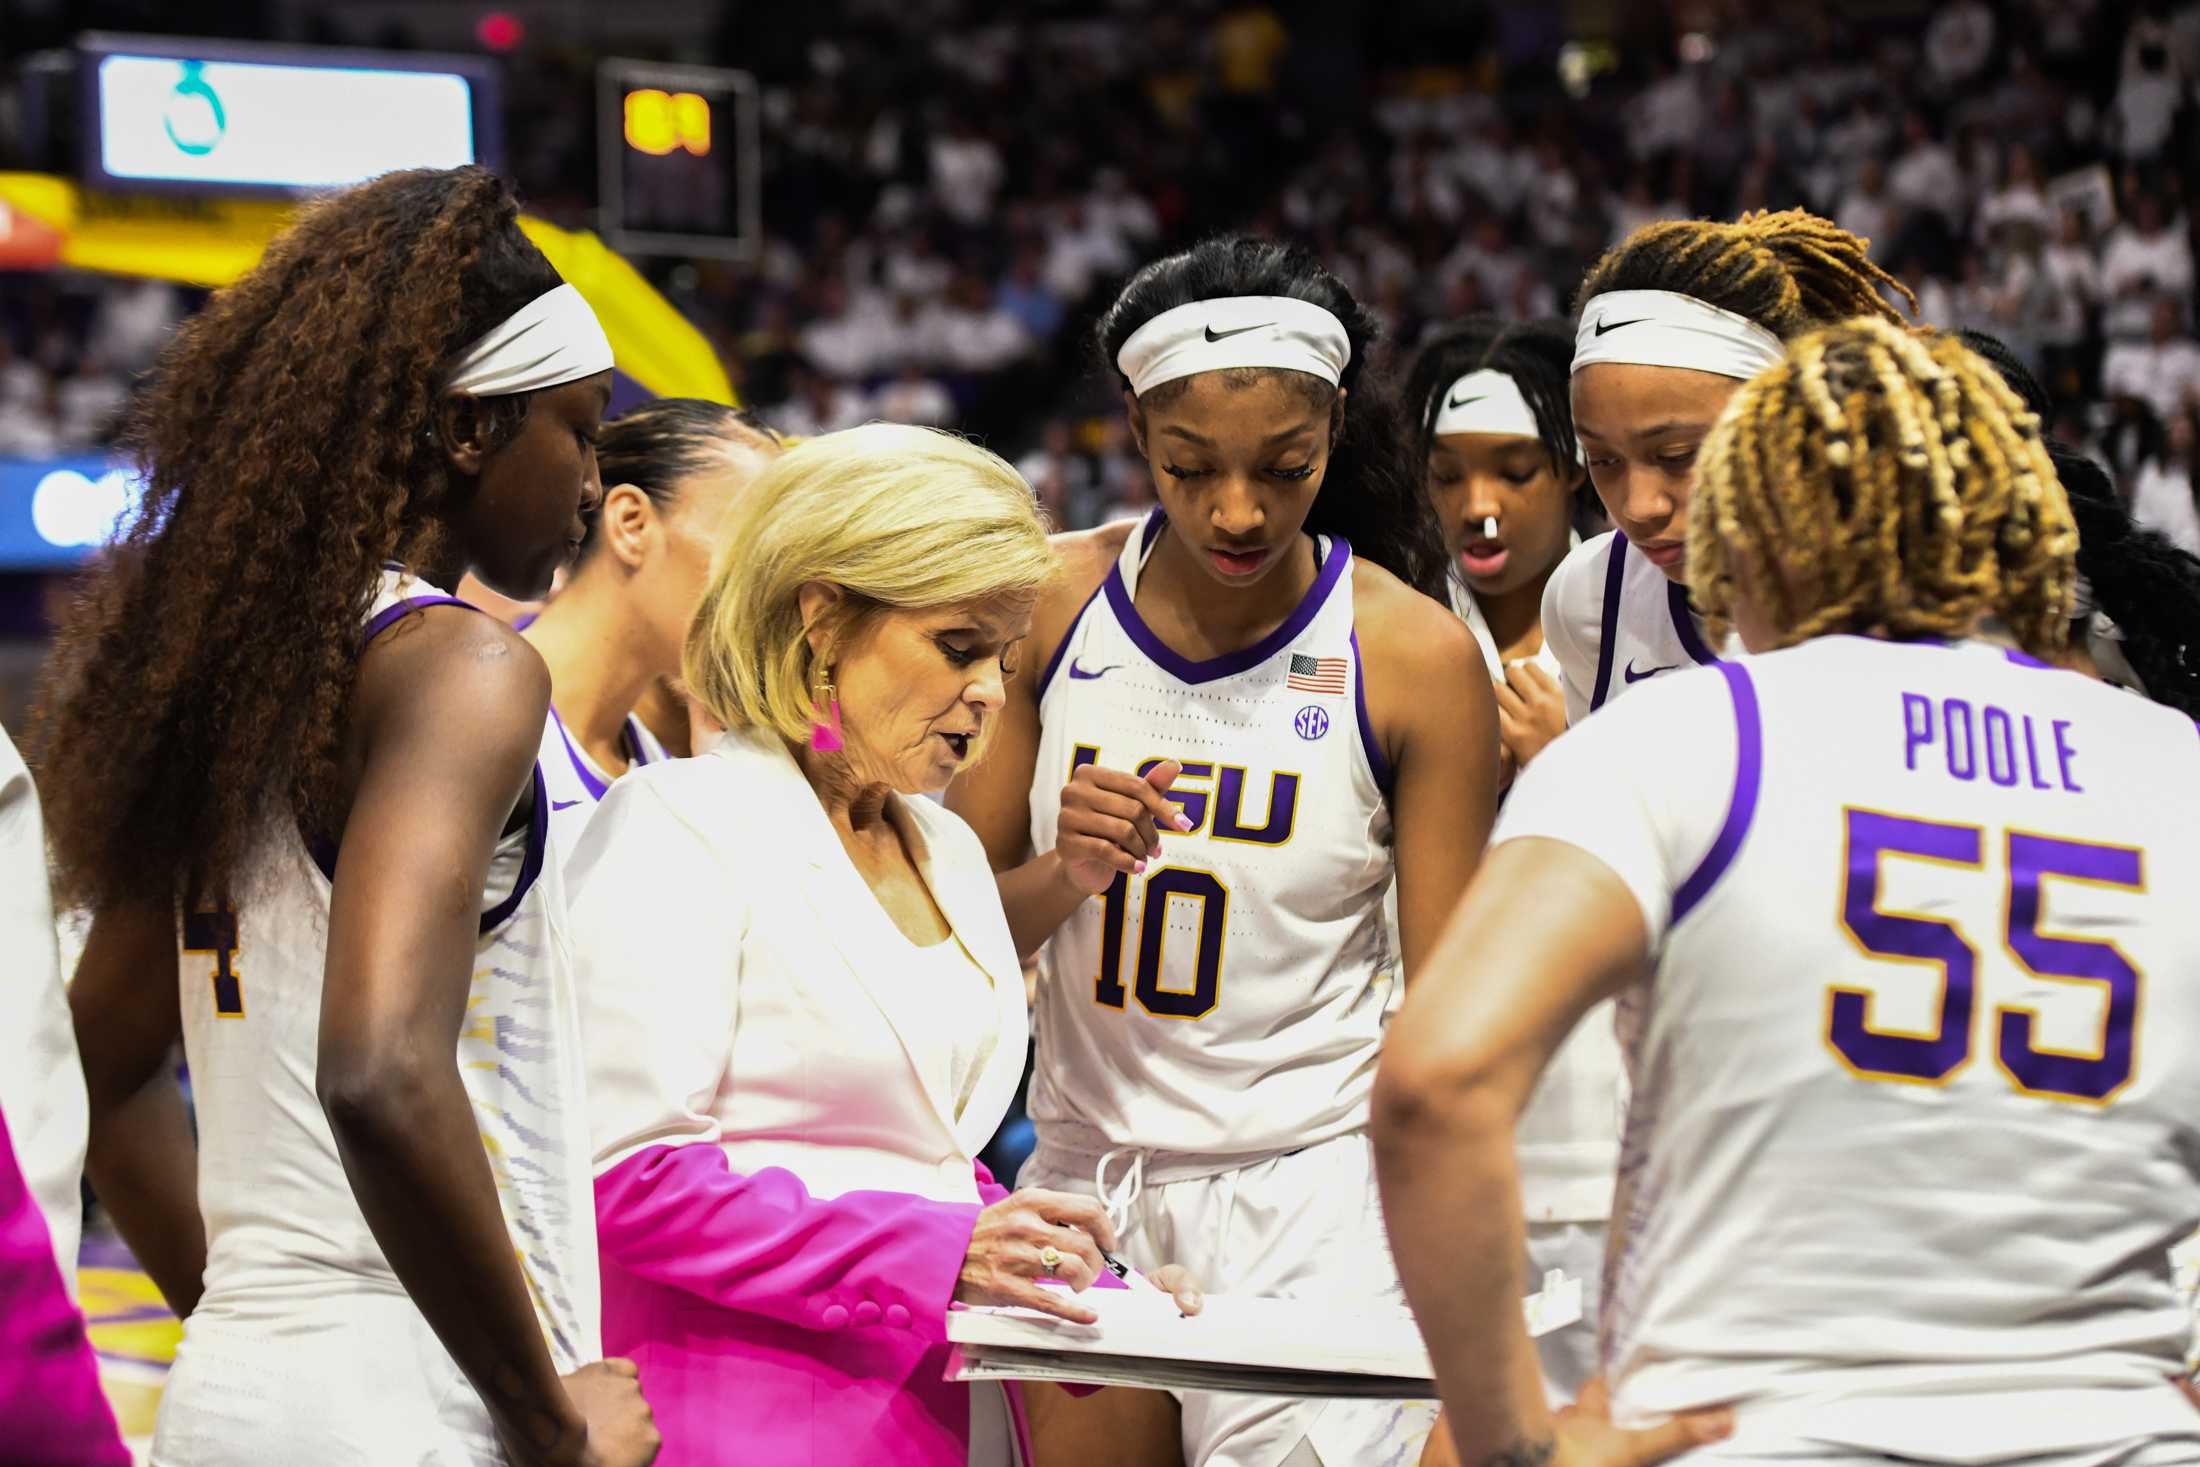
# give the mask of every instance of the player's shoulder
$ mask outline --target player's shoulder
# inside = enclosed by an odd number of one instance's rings
[[[371,732],[378,725],[426,721],[474,742],[495,747],[523,743],[530,751],[539,747],[550,703],[551,683],[548,667],[530,642],[499,619],[464,605],[439,604],[415,609],[381,631],[361,653],[356,707],[363,726]]]
[[[1044,600],[1076,607],[1082,606],[1116,563],[1127,543],[1143,522],[1135,519],[1123,519],[1089,529],[1057,533],[1049,537],[1060,569]]]
[[[1376,562],[1355,556],[1352,563],[1353,623],[1363,656],[1412,668],[1437,669],[1456,662],[1480,665],[1480,653],[1469,628],[1450,606],[1425,595]]]

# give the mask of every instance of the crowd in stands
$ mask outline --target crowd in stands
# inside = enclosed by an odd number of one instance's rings
[[[2143,517],[2200,552],[2200,342],[2195,342],[2192,201],[2200,182],[2200,1],[1963,0],[1855,17],[1830,2],[1771,8],[1730,0],[1647,9],[1607,44],[1570,42],[1543,7],[1392,7],[1396,15],[1248,0],[993,5],[974,0],[852,0],[749,31],[729,20],[708,59],[753,67],[764,84],[766,248],[751,265],[654,261],[668,292],[720,345],[744,399],[784,432],[809,435],[878,417],[966,429],[1014,456],[1060,522],[1077,527],[1142,510],[1148,492],[1120,427],[1116,384],[1092,364],[1086,331],[1098,302],[1138,263],[1219,227],[1245,226],[1309,242],[1386,320],[1392,353],[1409,350],[1432,325],[1482,310],[1520,317],[1563,315],[1584,268],[1608,243],[1649,220],[1804,205],[1873,240],[1874,255],[1916,292],[1924,319],[2001,336],[2039,373],[2062,408],[2057,433],[2106,457]],[[113,428],[127,385],[185,303],[166,286],[108,286],[88,309],[0,310],[0,453],[59,452],[94,444]],[[587,129],[533,136],[515,125],[513,163],[523,190],[551,212],[579,210]],[[556,96],[556,61],[520,58],[512,98]]]

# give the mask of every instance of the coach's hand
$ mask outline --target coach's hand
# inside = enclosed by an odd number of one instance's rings
[[[1079,767],[1063,789],[1054,850],[1066,877],[1078,889],[1092,895],[1106,891],[1118,874],[1139,874],[1147,861],[1160,855],[1159,828],[1187,832],[1192,826],[1177,805],[1164,795],[1183,768],[1176,760],[1163,761],[1143,777],[1090,764]]]
[[[1037,1189],[1020,1190],[984,1209],[978,1216],[953,1298],[965,1304],[1026,1307],[1078,1323],[1096,1323],[1098,1315],[1076,1304],[1070,1296],[1087,1288],[1104,1268],[1099,1250],[1115,1248],[1115,1233],[1100,1203],[1094,1198]],[[1039,1282],[1050,1277],[1067,1286],[1067,1292]],[[1049,1247],[1057,1259],[1051,1273],[1045,1265]]]
[[[614,1358],[591,1363],[562,1378],[569,1398],[587,1423],[587,1463],[592,1467],[648,1467],[658,1456],[662,1441],[639,1386],[638,1368],[632,1360]]]

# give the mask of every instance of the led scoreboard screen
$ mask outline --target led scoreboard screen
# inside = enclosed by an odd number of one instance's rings
[[[111,189],[284,194],[346,186],[394,169],[500,163],[494,67],[480,59],[242,44],[181,38],[90,35],[80,43],[86,117],[83,174],[88,182]]]
[[[758,238],[758,149],[756,88],[749,74],[737,71],[610,59],[599,66],[600,200],[604,235],[621,251],[750,258]]]

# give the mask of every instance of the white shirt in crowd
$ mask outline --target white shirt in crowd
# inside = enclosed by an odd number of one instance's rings
[[[2200,344],[2181,338],[2167,342],[2120,342],[2110,347],[2104,357],[2101,374],[2103,395],[2133,397],[2145,402],[2160,420],[2169,421],[2188,399],[2200,394]]]
[[[2132,514],[2138,523],[2161,534],[2189,553],[2200,555],[2200,506],[2197,502],[2191,469],[2172,458],[2151,458],[2140,469],[2133,487]]]

